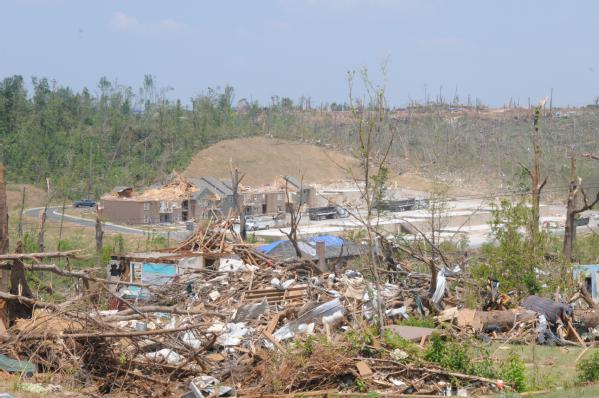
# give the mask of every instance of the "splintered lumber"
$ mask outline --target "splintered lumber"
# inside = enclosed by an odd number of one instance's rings
[[[27,335],[19,337],[22,340],[40,340],[52,338],[68,338],[77,339],[100,338],[134,337],[141,336],[149,336],[173,333],[199,328],[206,325],[200,324],[193,324],[177,328],[140,331],[108,332],[73,333],[52,334],[40,335]]]
[[[306,286],[298,286],[296,287],[291,287],[285,290],[281,290],[273,288],[271,289],[260,289],[247,291],[244,296],[244,300],[250,302],[259,302],[265,297],[269,304],[280,303],[286,301],[303,301],[307,294]]]
[[[586,345],[584,341],[573,326],[572,325],[572,324],[569,320],[568,323],[568,328],[571,333],[576,337],[578,341],[582,346],[586,348]]]
[[[356,363],[356,367],[361,377],[367,377],[372,376],[373,372],[372,370],[365,361],[360,361]]]
[[[39,253],[20,253],[0,254],[0,261],[4,260],[31,259],[36,260],[42,258],[49,258],[72,257],[83,250],[71,250],[69,251],[43,252]]]

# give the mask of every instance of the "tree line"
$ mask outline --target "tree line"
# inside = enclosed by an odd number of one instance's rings
[[[55,191],[71,197],[86,195],[96,197],[116,185],[141,185],[151,183],[175,170],[182,170],[198,150],[224,139],[259,135],[331,146],[347,153],[358,150],[351,131],[352,117],[345,111],[349,105],[333,103],[314,106],[306,96],[294,101],[287,97],[273,96],[268,104],[236,97],[233,87],[209,88],[185,102],[169,98],[169,87],[161,87],[152,76],[146,74],[138,90],[101,77],[96,87],[77,91],[46,78],[33,78],[29,85],[22,76],[16,75],[0,80],[0,159],[7,167],[9,181],[44,185],[48,176]],[[525,186],[520,163],[527,165],[533,154],[528,137],[531,121],[529,111],[512,111],[489,116],[484,107],[476,107],[464,114],[453,114],[449,108],[441,106],[419,108],[411,106],[401,110],[393,109],[388,114],[396,136],[389,155],[395,162],[389,171],[394,174],[415,166],[434,176],[472,184],[482,180],[502,189],[515,189]],[[599,153],[596,127],[599,122],[599,110],[589,108],[569,117],[547,117],[543,119],[543,167],[549,175],[547,194],[556,186],[567,188],[569,181],[569,151]],[[599,186],[599,177],[594,168],[582,163],[578,171],[587,185]],[[386,143],[385,137],[377,137],[376,142]]]
[[[235,94],[233,87],[210,88],[190,100],[188,104],[168,98],[169,88],[159,87],[152,76],[146,75],[138,91],[102,77],[95,88],[77,91],[46,78],[33,78],[29,90],[23,77],[15,74],[0,81],[0,160],[6,165],[10,181],[45,185],[46,178],[50,178],[54,191],[72,197],[86,195],[96,197],[116,185],[136,185],[147,184],[187,165],[196,151],[224,139],[262,134],[269,135],[281,135],[278,130],[296,130],[302,127],[279,101],[263,108],[258,102],[242,99],[237,102],[241,109],[234,108]]]

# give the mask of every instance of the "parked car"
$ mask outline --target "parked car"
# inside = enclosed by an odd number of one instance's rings
[[[280,228],[286,226],[285,220],[277,219],[279,218],[269,217],[255,218],[246,218],[246,230],[251,231],[264,230],[272,228]]]
[[[96,202],[94,200],[90,199],[80,199],[82,200],[78,200],[73,203],[73,207],[76,208],[88,207],[90,208],[96,206]]]

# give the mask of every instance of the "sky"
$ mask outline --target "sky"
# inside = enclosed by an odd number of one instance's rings
[[[400,107],[412,100],[422,102],[426,92],[432,100],[440,94],[450,99],[457,93],[464,102],[469,95],[491,106],[502,106],[512,100],[526,106],[529,99],[535,103],[553,90],[553,103],[560,106],[589,104],[599,95],[599,1],[495,0],[237,0],[200,1],[104,0],[2,0],[0,4],[0,78],[20,74],[29,80],[32,76],[47,77],[78,90],[85,87],[95,90],[101,76],[124,85],[140,88],[145,74],[154,74],[159,86],[173,87],[168,96],[186,101],[210,87],[234,86],[236,99],[246,98],[268,103],[273,95],[292,98],[311,97],[312,103],[345,102],[348,97],[347,71],[367,68],[374,83],[385,85],[389,103]]]

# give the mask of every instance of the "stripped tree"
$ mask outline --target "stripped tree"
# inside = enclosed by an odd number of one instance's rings
[[[531,220],[529,230],[532,244],[536,245],[539,232],[540,206],[541,191],[547,182],[547,177],[542,178],[541,173],[542,151],[542,139],[540,131],[540,121],[542,110],[548,98],[544,98],[534,109],[533,116],[533,128],[531,132],[531,141],[533,148],[533,163],[531,168],[521,165],[531,179]]]
[[[385,324],[381,280],[379,273],[380,259],[377,253],[378,242],[377,225],[375,218],[376,203],[383,189],[388,171],[388,159],[396,134],[396,130],[388,118],[385,91],[385,85],[377,86],[372,83],[365,68],[361,73],[362,83],[365,88],[367,98],[360,100],[353,97],[354,72],[348,73],[349,97],[349,103],[354,123],[354,130],[357,141],[357,151],[356,156],[360,161],[361,175],[353,176],[356,187],[359,191],[365,207],[361,212],[358,208],[349,213],[359,221],[366,230],[369,256],[369,268],[374,280],[376,291],[376,300],[374,300],[379,330],[383,329]],[[385,75],[385,64],[382,68],[383,75]],[[364,105],[368,99],[368,106]]]
[[[245,176],[245,174],[241,174],[237,168],[233,168],[233,163],[231,158],[230,163],[230,171],[234,203],[239,219],[240,230],[239,231],[241,239],[245,241],[247,237],[246,229],[245,216],[243,209],[243,203],[242,198],[239,194],[239,190],[241,182]]]
[[[297,234],[300,221],[301,221],[302,215],[301,209],[304,203],[303,196],[303,175],[302,175],[298,194],[295,197],[300,199],[296,202],[291,200],[288,184],[288,177],[284,176],[285,184],[285,190],[287,210],[290,215],[290,220],[289,233],[282,229],[278,230],[286,236],[293,246],[297,256],[299,259],[303,256],[299,247]]]

